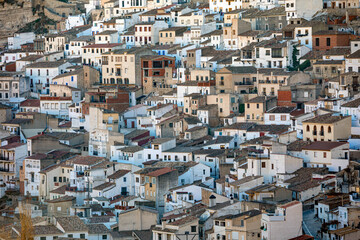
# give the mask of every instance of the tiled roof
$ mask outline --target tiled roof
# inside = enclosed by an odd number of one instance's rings
[[[71,196],[64,196],[62,197],[50,200],[45,201],[48,203],[58,203],[68,201],[72,201],[76,199],[75,197]]]
[[[304,150],[314,150],[325,151],[329,151],[333,149],[343,145],[348,144],[347,142],[331,142],[319,141],[315,141],[317,142],[312,142],[312,143],[308,145],[303,147]]]
[[[17,142],[13,142],[15,143],[11,143],[0,147],[0,149],[10,149],[19,147],[23,145],[25,145],[25,143]]]
[[[295,110],[295,107],[277,106],[279,107],[276,107],[268,111],[268,113],[290,113]]]
[[[33,227],[34,233],[35,236],[46,235],[63,235],[63,232],[59,230],[56,226],[52,225],[38,225]]]
[[[350,33],[346,32],[339,31],[333,30],[320,30],[322,31],[318,31],[314,33],[313,32],[313,36],[322,35],[350,35]]]
[[[358,108],[360,105],[360,98],[358,98],[356,99],[346,103],[342,104],[341,107],[356,108]]]
[[[64,185],[62,186],[57,188],[50,191],[50,193],[63,194],[65,194],[66,190],[66,185]]]
[[[61,60],[57,61],[53,61],[41,62],[35,62],[31,64],[27,65],[26,64],[26,68],[57,68],[66,63],[65,61]]]
[[[129,170],[119,170],[114,173],[108,176],[109,179],[117,179],[124,176],[125,175],[131,171]]]
[[[300,204],[300,202],[298,201],[293,201],[279,206],[277,207],[283,208],[287,208]]]
[[[40,107],[40,100],[38,99],[28,99],[20,103],[20,107]]]
[[[117,185],[114,183],[110,182],[106,182],[104,183],[99,185],[93,188],[93,190],[97,190],[101,191],[109,187]]]
[[[351,117],[349,116],[334,116],[330,113],[331,114],[326,114],[315,117],[308,120],[303,121],[303,123],[318,123],[329,124],[337,122],[346,118]]]
[[[346,57],[347,58],[357,59],[360,58],[360,49],[358,50]]]
[[[105,158],[101,157],[91,156],[76,156],[74,159],[73,163],[75,164],[84,165],[94,165],[103,161],[105,161]]]
[[[56,217],[56,220],[59,225],[66,231],[64,232],[87,232],[88,228],[87,227],[81,219],[77,216],[68,216],[66,217]]]
[[[248,182],[251,181],[261,178],[263,176],[249,176],[245,177],[241,179],[231,182],[229,184],[234,186],[238,186],[240,185]]]
[[[297,140],[287,145],[287,150],[290,151],[302,151],[303,147],[304,147],[310,144],[310,142],[301,140]]]
[[[176,226],[180,226],[191,223],[195,221],[198,221],[198,218],[194,216],[189,216],[182,218],[173,222],[167,224],[167,225]]]
[[[89,234],[105,234],[109,233],[109,231],[105,225],[103,224],[88,224],[87,226],[89,230]]]
[[[158,170],[156,170],[147,174],[148,176],[157,177],[170,173],[174,171],[176,171],[176,170],[166,167]]]

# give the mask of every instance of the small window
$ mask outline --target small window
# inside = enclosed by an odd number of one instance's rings
[[[83,239],[85,239],[85,234],[80,234],[80,238]]]
[[[191,232],[196,232],[197,230],[197,226],[191,226]]]

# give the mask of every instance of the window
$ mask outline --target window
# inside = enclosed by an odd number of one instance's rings
[[[197,226],[191,226],[191,232],[196,232],[197,230]]]
[[[319,46],[320,45],[320,41],[319,38],[316,38],[315,41],[315,46]]]
[[[326,38],[326,44],[327,46],[331,46],[331,39],[330,38]]]
[[[80,238],[83,239],[85,239],[85,234],[80,234]]]
[[[264,162],[261,163],[262,167],[262,168],[266,168],[266,163]]]
[[[323,158],[326,158],[327,157],[327,153],[325,152],[323,152]]]
[[[270,115],[269,118],[270,121],[274,121],[275,119],[275,115]]]
[[[54,177],[53,180],[55,182],[57,182],[57,177]]]
[[[102,235],[102,239],[104,240],[107,239],[107,235]]]
[[[286,115],[281,115],[281,121],[286,121]]]
[[[40,237],[40,240],[46,240],[46,237]]]

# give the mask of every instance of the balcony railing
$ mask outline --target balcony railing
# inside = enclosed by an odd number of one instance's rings
[[[0,168],[0,172],[14,172],[14,170],[12,169],[4,168]]]
[[[9,157],[1,156],[0,157],[0,161],[14,161],[14,159],[10,159]]]
[[[304,33],[306,34],[296,34],[297,37],[301,37],[308,36],[308,33]]]

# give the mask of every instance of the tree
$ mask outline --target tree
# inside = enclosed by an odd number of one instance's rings
[[[18,238],[18,240],[33,240],[34,238],[34,231],[31,216],[31,209],[27,201],[26,201],[20,204],[19,205],[20,221],[21,227],[20,234]]]
[[[299,65],[299,61],[297,57],[299,53],[299,50],[298,52],[297,46],[294,45],[293,47],[292,56],[292,66],[288,66],[288,70],[291,71],[298,71]]]

